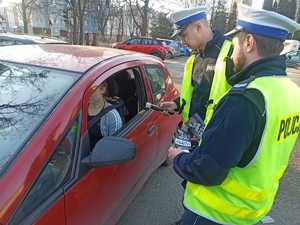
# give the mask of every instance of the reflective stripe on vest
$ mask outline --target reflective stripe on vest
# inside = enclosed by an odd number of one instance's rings
[[[207,107],[206,114],[204,122],[205,124],[209,124],[208,123],[212,117],[216,103],[217,99],[218,99],[226,93],[230,88],[231,87],[227,81],[226,76],[226,58],[231,48],[231,41],[227,40],[225,40],[223,44],[216,63],[215,69],[214,76],[210,92],[210,94],[208,102],[209,103]]]
[[[183,122],[187,122],[189,118],[189,114],[190,106],[192,95],[194,88],[192,85],[192,73],[194,61],[196,57],[196,55],[191,55],[185,64],[184,73],[181,89],[180,100],[180,106],[184,105],[183,104],[183,98],[185,102],[185,103],[184,107],[180,115]]]
[[[266,114],[266,123],[261,141],[255,157],[245,168],[236,167],[231,169],[226,179],[221,185],[211,186],[204,186],[188,182],[185,192],[184,199],[184,203],[185,207],[198,214],[222,224],[231,224],[246,225],[255,224],[265,216],[272,207],[277,191],[279,185],[279,181],[283,174],[287,166],[290,155],[299,135],[300,127],[300,103],[294,100],[300,98],[300,88],[287,77],[274,76],[272,77],[263,77],[257,78],[248,85],[247,89],[255,89],[261,92],[264,97]]]

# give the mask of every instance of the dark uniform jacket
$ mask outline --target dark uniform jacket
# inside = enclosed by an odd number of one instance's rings
[[[223,34],[216,30],[213,30],[213,39],[207,43],[206,47],[205,47],[204,51],[198,53],[194,62],[193,69],[193,74],[192,76],[193,80],[194,90],[191,101],[190,110],[190,115],[197,113],[204,119],[206,111],[206,107],[210,93],[211,86],[213,81],[214,69],[216,62],[218,56],[224,42],[225,38]],[[179,109],[179,105],[180,99],[176,99],[177,108]]]
[[[174,169],[179,176],[186,180],[196,183],[208,186],[221,184],[225,179],[230,169],[234,167],[245,167],[254,157],[259,146],[266,121],[265,112],[265,105],[263,96],[258,90],[250,89],[245,89],[241,91],[231,91],[218,104],[214,114],[204,133],[201,145],[195,149],[192,153],[182,153],[177,156],[174,161]],[[227,78],[229,82],[232,86],[239,83],[262,76],[281,75],[286,75],[285,56],[276,56],[259,60],[250,65],[239,73]]]

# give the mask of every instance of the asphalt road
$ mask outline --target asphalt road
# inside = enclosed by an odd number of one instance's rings
[[[118,223],[118,225],[169,225],[173,222],[179,219],[183,211],[181,201],[183,192],[180,184],[181,180],[173,171],[171,166],[167,167],[162,167],[157,170],[146,183],[143,189],[129,207]],[[269,215],[274,219],[273,225],[300,225],[300,140],[294,151],[290,161],[289,166],[285,175],[282,179],[277,197],[274,205]],[[184,63],[187,58],[177,58],[179,59],[165,61],[171,73],[176,86],[179,87],[181,82]],[[289,68],[288,71],[289,76],[300,86],[300,68],[294,67],[296,68]]]

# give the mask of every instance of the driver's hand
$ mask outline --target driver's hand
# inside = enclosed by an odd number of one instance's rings
[[[167,102],[161,102],[159,105],[162,109],[170,113],[175,113],[175,112],[177,108],[177,106],[175,102],[173,101],[169,101]]]

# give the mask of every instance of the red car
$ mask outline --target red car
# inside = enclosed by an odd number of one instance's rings
[[[165,59],[168,52],[168,48],[164,45],[162,41],[156,39],[148,38],[134,38],[123,42],[115,43],[111,47],[115,48],[140,52],[153,55],[159,57],[163,60]]]
[[[30,45],[3,47],[0,53],[0,225],[28,224],[45,225],[85,225],[115,224],[121,215],[149,177],[151,173],[165,161],[173,133],[179,120],[179,116],[167,116],[159,112],[145,108],[147,102],[157,103],[164,100],[171,100],[178,96],[178,91],[174,86],[168,71],[162,62],[154,57],[142,54],[106,48],[46,44],[46,45]],[[115,136],[101,138],[92,150],[89,143],[89,124],[87,111],[90,97],[98,86],[104,81],[109,84],[107,96],[116,96],[123,100],[127,112],[122,129]]]

